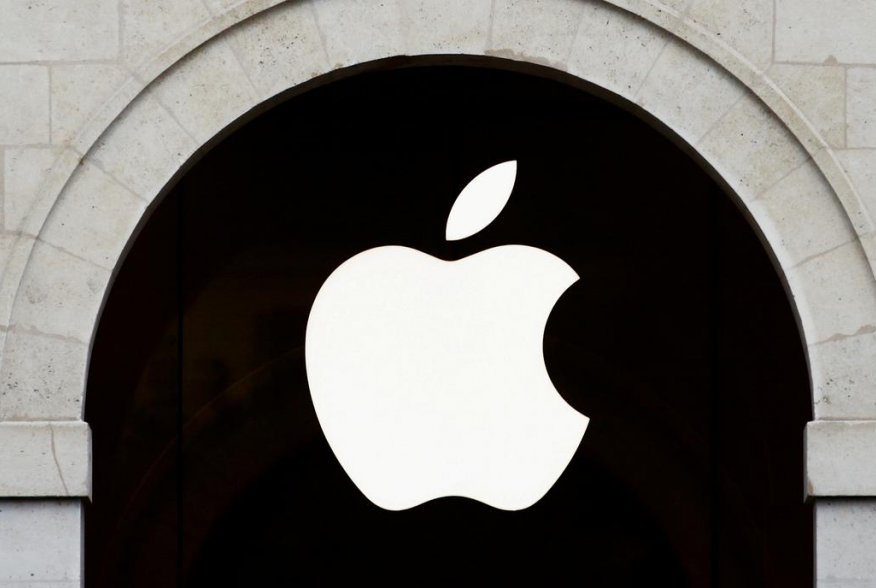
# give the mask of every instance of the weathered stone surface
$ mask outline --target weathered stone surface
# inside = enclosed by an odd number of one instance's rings
[[[96,112],[129,77],[129,72],[119,65],[102,63],[90,64],[75,64],[53,65],[51,71],[51,106],[52,142],[56,144],[69,143]]]
[[[88,345],[71,339],[14,329],[6,333],[6,346],[0,366],[0,420],[73,420],[82,418],[82,399],[88,355]]]
[[[871,218],[876,218],[876,149],[854,149],[836,151],[839,159],[861,198],[864,206]]]
[[[3,149],[0,149],[0,230],[1,232],[5,225],[4,199],[5,187],[5,154]]]
[[[802,112],[828,144],[834,147],[843,147],[845,143],[845,116],[846,76],[845,69],[841,66],[810,65],[804,64],[773,64],[766,73]]]
[[[312,7],[306,3],[292,2],[278,6],[244,22],[229,33],[229,43],[236,53],[243,67],[263,98],[267,98],[287,89],[325,73],[329,68]]]
[[[873,588],[876,584],[876,560],[873,556],[876,551],[876,499],[842,500],[816,500],[815,509],[816,547],[815,546],[817,584],[818,588]]]
[[[23,581],[16,581],[6,582],[0,581],[0,588],[81,588],[82,585],[80,581],[60,581],[56,582],[52,581],[41,581],[37,582]]]
[[[666,7],[680,14],[685,12],[691,4],[693,0],[657,0],[658,4]]]
[[[744,87],[719,66],[679,41],[671,40],[650,70],[636,97],[636,102],[649,112],[653,114],[688,142],[695,143],[739,100],[744,91]]]
[[[693,0],[686,12],[688,18],[718,36],[756,66],[764,68],[772,59],[773,13],[773,0],[735,0],[731,2],[724,0]]]
[[[26,586],[79,586],[81,581],[82,519],[81,501],[76,499],[60,500],[0,500],[0,585],[19,587]]]
[[[23,148],[19,159],[7,165],[7,171],[13,172],[18,165],[22,171],[16,171],[14,179],[9,181],[14,185],[8,210],[15,220],[11,229],[32,236],[37,235],[62,189],[82,160],[82,156],[69,147],[57,148],[40,148],[31,151],[27,148]],[[16,154],[19,149],[10,149],[9,153]]]
[[[847,74],[847,114],[848,134],[847,141],[848,147],[876,147],[876,68],[849,68]]]
[[[15,243],[19,239],[19,235],[12,233],[0,231],[0,272],[4,272],[7,265],[11,260]],[[0,325],[5,326],[5,321],[0,320]]]
[[[0,326],[7,327],[10,319],[13,305],[19,284],[35,241],[34,237],[30,236],[12,233],[3,233],[0,243],[2,245],[0,261],[0,299]]]
[[[670,38],[666,32],[634,16],[602,3],[588,2],[585,6],[577,35],[568,62],[569,72],[606,89],[631,99],[638,91],[646,76]]]
[[[0,588],[81,588],[82,585],[80,581],[40,581],[36,582],[26,581],[9,581],[11,582],[0,581]]]
[[[784,126],[770,114],[766,106],[749,94],[745,94],[724,117],[720,119],[695,146],[716,169],[736,192],[743,201],[748,202],[765,191],[809,158],[807,153]]]
[[[855,234],[836,196],[813,161],[809,160],[780,180],[760,196],[749,203],[749,210],[772,246],[782,267],[790,267],[856,239]]]
[[[5,229],[12,231],[21,231],[26,230],[24,222],[37,196],[41,184],[57,158],[59,150],[55,148],[14,148],[6,150],[4,178],[5,182],[4,207],[4,217]]]
[[[329,64],[333,69],[386,57],[405,54],[406,50],[404,36],[401,29],[402,15],[400,0],[387,0],[380,2],[373,2],[369,0],[319,0],[313,4],[316,12],[318,25],[325,43]]]
[[[108,270],[112,270],[123,248],[146,209],[146,202],[133,194],[116,180],[91,163],[83,163],[71,179],[46,221],[40,235],[42,241],[89,261]]]
[[[493,11],[493,19],[489,51],[497,55],[513,59],[544,63],[564,68],[577,34],[582,12],[587,4],[574,0],[495,0]]]
[[[73,61],[95,59],[112,59],[118,56],[119,40],[118,0],[44,0],[29,2],[18,0],[0,0],[0,62],[17,62],[41,60],[54,60]]]
[[[819,419],[869,419],[876,420],[876,364],[873,360],[876,355],[876,325],[865,325],[853,336],[840,338],[809,347],[813,386],[814,416]]]
[[[20,145],[46,143],[50,141],[49,124],[49,67],[38,65],[0,65],[0,145]]]
[[[208,10],[201,2],[181,2],[177,0],[120,0],[123,17],[123,35],[122,62],[130,68],[136,68],[153,58],[167,47],[190,31],[206,23],[210,17]]]
[[[222,40],[210,43],[191,54],[180,62],[159,79],[153,86],[154,94],[184,128],[201,143],[210,140],[225,127],[258,103],[255,91],[236,57],[226,42]]]
[[[866,241],[868,235],[872,235],[876,229],[873,218],[869,215],[860,196],[857,192],[848,175],[844,170],[839,158],[834,150],[824,148],[815,152],[812,156],[822,172],[825,178],[831,185],[840,200],[852,226],[862,242]]]
[[[246,2],[250,0],[204,0],[204,3],[209,10],[214,14],[219,14],[232,8],[236,5],[238,5]]]
[[[806,471],[807,493],[812,496],[876,496],[876,460],[873,455],[876,444],[876,421],[834,421],[809,422],[806,429]]]
[[[876,37],[872,34],[876,23],[876,4],[868,0],[845,0],[830,2],[823,0],[776,0],[776,17],[775,60],[780,61],[823,63],[873,63],[876,59]]]
[[[55,422],[38,421],[34,422],[0,422],[0,462],[3,466],[5,475],[0,480],[0,497],[85,497],[90,495],[91,484],[90,445],[90,431],[88,425],[81,421],[61,421]]]
[[[12,317],[12,324],[28,331],[35,330],[40,333],[74,339],[81,342],[89,342],[110,274],[107,269],[101,268],[70,253],[38,240],[34,245],[29,263],[23,275]]]
[[[862,334],[876,324],[876,282],[867,264],[864,252],[859,242],[855,241],[833,249],[786,270],[786,275],[797,305],[807,342],[811,344],[840,340],[845,337]]]
[[[410,54],[456,53],[467,54],[484,54],[487,45],[491,16],[491,0],[402,0],[402,25],[405,46]]]
[[[199,146],[162,105],[156,101],[151,94],[147,93],[125,110],[107,132],[101,136],[94,147],[93,158],[103,170],[145,201],[151,201]],[[106,188],[113,191],[119,191],[111,182],[100,180]],[[65,190],[63,198],[73,197]]]

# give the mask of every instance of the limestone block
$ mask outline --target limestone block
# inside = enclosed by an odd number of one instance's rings
[[[93,159],[103,170],[145,201],[151,202],[198,147],[196,143],[163,106],[156,101],[147,91],[130,105],[96,142],[92,155]],[[119,190],[103,178],[100,183],[113,192]],[[72,198],[73,194],[68,195],[65,189],[64,198]]]
[[[492,29],[489,52],[495,55],[551,65],[564,69],[577,33],[585,3],[574,0],[496,0],[494,4]]]
[[[0,231],[4,228],[5,224],[4,211],[5,206],[4,203],[5,181],[4,177],[5,171],[5,154],[3,149],[0,149]]]
[[[255,91],[238,61],[226,42],[217,40],[197,49],[160,77],[153,86],[154,94],[184,128],[200,143],[206,142],[251,108],[258,103]]]
[[[847,138],[849,147],[876,147],[876,68],[848,68],[847,113],[848,134]],[[876,59],[876,52],[872,58]]]
[[[815,128],[826,142],[833,147],[841,147],[845,145],[845,69],[841,66],[810,65],[804,64],[773,64],[766,74],[803,113],[807,119]]]
[[[673,40],[668,44],[655,63],[641,87],[635,101],[645,109],[658,118],[689,143],[696,143],[740,98],[744,91],[743,86],[713,61],[708,59],[681,42]]]
[[[0,276],[4,273],[8,263],[11,261],[15,243],[20,237],[19,235],[12,233],[0,231]],[[0,325],[5,326],[5,322],[0,318]]]
[[[16,304],[13,311],[11,324],[27,330],[35,330],[41,333],[71,338],[84,343],[90,340],[94,324],[110,274],[108,270],[41,241],[37,241],[34,245],[30,260],[22,278]]]
[[[813,400],[815,417],[819,419],[876,419],[876,363],[873,359],[876,355],[876,326],[871,328],[864,326],[857,335],[820,343],[809,348],[810,364],[813,383]]]
[[[115,64],[99,63],[97,64],[73,64],[53,65],[51,72],[51,92],[52,142],[56,144],[69,143],[103,103],[127,80],[130,75],[127,70]]]
[[[790,267],[851,241],[856,238],[847,216],[835,194],[813,161],[809,160],[784,177],[760,196],[749,203],[748,209],[771,244],[782,267]]]
[[[865,248],[867,247],[867,236],[873,234],[876,229],[874,221],[867,212],[860,197],[857,193],[834,150],[823,148],[812,153],[812,157],[819,166],[824,176],[831,184],[842,202],[851,223]]]
[[[486,49],[491,16],[491,0],[402,0],[402,24],[405,45],[409,54],[432,54],[447,53],[470,54],[483,54]]]
[[[133,194],[115,179],[91,163],[85,162],[78,168],[60,196],[41,231],[40,239],[45,242],[109,270],[114,268],[121,252],[142,216],[147,202]]]
[[[751,94],[746,93],[721,120],[716,123],[695,147],[699,150],[744,202],[748,202],[765,191],[809,158],[808,154],[779,120],[774,117],[767,107]]]
[[[587,2],[584,6],[581,23],[568,62],[569,72],[617,94],[631,99],[638,91],[648,72],[669,40],[669,35],[664,31],[635,16],[600,2]]]
[[[30,585],[55,588],[59,586],[79,585],[82,578],[82,508],[80,499],[59,500],[0,500],[0,583],[17,587]]]
[[[692,0],[657,0],[656,3],[664,7],[668,8],[677,14],[681,14],[685,12],[691,4]]]
[[[807,493],[812,496],[876,496],[876,420],[868,421],[837,421],[817,421],[808,423],[806,430],[806,485]]]
[[[773,0],[737,0],[730,2],[723,0],[694,0],[685,13],[689,19],[713,33],[757,67],[762,68],[772,61],[773,13]]]
[[[869,233],[860,237],[860,242],[871,267],[876,271],[876,233]]]
[[[50,581],[41,581],[37,582],[23,581],[12,581],[10,582],[0,581],[0,588],[81,588],[82,585],[80,581],[60,581],[56,582]]]
[[[28,172],[22,172],[20,179],[24,181],[27,188],[15,194],[25,194],[25,200],[11,206],[18,210],[15,226],[19,232],[32,236],[37,235],[46,217],[52,208],[60,192],[83,157],[71,148],[63,147],[52,151],[57,154],[50,166],[45,165],[45,159],[40,159],[41,165],[39,172],[32,175]],[[30,162],[25,160],[26,166],[30,166]],[[28,153],[28,160],[32,154]],[[10,152],[17,151],[11,148]]]
[[[876,588],[876,560],[873,556],[876,551],[876,499],[833,500],[829,499],[816,500],[815,507],[816,545],[815,550],[816,566],[816,580],[818,588]]]
[[[13,251],[15,242],[19,236],[0,232],[0,275],[5,272]],[[9,316],[0,314],[0,364],[2,360],[3,349],[6,342]],[[6,303],[7,301],[0,298],[0,303]],[[0,280],[0,288],[2,288],[2,280]]]
[[[218,16],[232,13],[252,15],[269,8],[287,2],[307,3],[314,0],[202,0],[211,13]]]
[[[237,5],[250,1],[252,0],[204,0],[204,3],[209,10],[214,14],[219,14],[228,10]]]
[[[123,63],[131,68],[136,68],[157,55],[188,32],[206,23],[210,19],[210,14],[204,5],[199,2],[181,2],[177,0],[121,0],[121,8],[123,16],[123,45],[121,53]]]
[[[15,328],[9,331],[0,368],[0,420],[49,420],[62,419],[73,420],[82,418],[82,400],[88,356],[88,345],[72,339],[29,332]]]
[[[794,267],[786,268],[785,273],[797,304],[807,343],[811,345],[828,341],[838,341],[846,337],[864,334],[876,325],[876,283],[869,267],[863,250],[859,242],[853,241],[812,258]]]
[[[118,54],[119,32],[118,0],[42,0],[38,2],[24,2],[20,0],[0,0],[0,62],[22,62],[26,61],[115,59]]]
[[[48,67],[40,65],[0,65],[0,145],[49,143],[49,74]]]
[[[37,196],[40,186],[52,167],[59,153],[58,148],[41,147],[37,148],[10,148],[6,150],[4,161],[4,179],[5,183],[4,206],[4,220],[6,229],[12,231],[20,231],[25,230],[24,222]]]
[[[0,422],[0,462],[3,474],[0,478],[0,495],[7,497],[85,497],[90,495],[90,430],[87,424],[81,421],[31,422]]]
[[[870,218],[876,219],[876,149],[855,149],[851,150],[838,150],[836,154],[846,172],[849,176],[866,209],[869,213]]]
[[[0,297],[0,326],[8,326],[16,293],[32,249],[35,240],[32,236],[4,233],[2,239],[2,259],[0,259]],[[0,352],[4,348],[0,347]]]
[[[831,2],[820,0],[776,0],[776,20],[775,61],[826,63],[872,63],[876,54],[876,35],[872,34],[876,26],[876,4],[870,0],[846,0]]]
[[[316,12],[318,25],[324,38],[329,64],[333,68],[339,68],[363,62],[407,53],[401,28],[402,16],[400,0],[387,0],[380,2],[374,2],[370,0],[318,0],[312,4]]]
[[[262,98],[266,98],[327,72],[329,68],[312,7],[307,3],[290,2],[264,12],[244,22],[229,33],[228,41]]]

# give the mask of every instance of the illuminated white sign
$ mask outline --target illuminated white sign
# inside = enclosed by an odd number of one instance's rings
[[[547,372],[542,350],[545,325],[555,302],[579,277],[567,263],[542,249],[506,244],[450,263],[406,247],[384,246],[361,252],[339,266],[322,285],[309,314],[305,348],[307,376],[316,413],[329,445],[354,484],[375,504],[389,510],[402,510],[445,495],[468,497],[500,509],[517,510],[529,507],[543,497],[566,468],[581,441],[589,419],[571,408],[554,389]],[[463,239],[486,227],[503,210],[517,178],[515,160],[491,167],[471,181],[457,198],[447,221],[447,240]]]

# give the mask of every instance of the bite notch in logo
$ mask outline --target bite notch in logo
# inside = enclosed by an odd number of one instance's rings
[[[543,356],[543,337],[547,319],[558,298],[579,278],[568,264],[544,250],[522,245],[507,245],[488,249],[456,261],[445,261],[407,247],[383,246],[361,252],[340,265],[321,286],[311,309],[306,329],[305,356],[308,382],[317,417],[329,444],[346,473],[369,500],[388,510],[404,510],[438,497],[463,496],[506,510],[523,510],[542,498],[565,470],[580,443],[589,420],[566,403],[550,382]],[[472,180],[459,195],[448,217],[446,239],[461,240],[481,230],[502,212],[516,180],[516,160],[492,166]]]

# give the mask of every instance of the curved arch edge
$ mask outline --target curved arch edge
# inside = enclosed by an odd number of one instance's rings
[[[370,44],[364,57],[350,46],[344,28],[362,26],[353,15],[328,32],[325,12],[340,2],[297,3],[266,0],[248,2],[217,15],[136,71],[58,157],[21,234],[0,285],[13,301],[0,306],[5,327],[0,376],[6,381],[21,376],[22,364],[11,359],[10,341],[16,341],[18,357],[31,354],[44,337],[66,342],[49,355],[75,377],[56,381],[37,381],[36,385],[55,396],[32,415],[22,413],[26,397],[0,408],[0,418],[80,418],[89,346],[113,270],[144,213],[165,184],[194,156],[234,121],[288,87],[361,61],[419,52],[452,53],[458,49],[549,66],[587,79],[589,62],[573,62],[575,46],[581,40],[581,23],[573,30],[560,23],[547,44],[534,30],[523,48],[497,42],[496,30],[480,31],[477,17],[474,36],[453,41],[441,36],[424,38],[418,48],[400,32],[389,33],[385,44]],[[824,251],[791,251],[784,236],[794,232],[780,225],[764,230],[768,211],[757,220],[770,244],[784,256],[779,263],[786,270],[809,344],[817,416],[831,418],[870,417],[865,387],[853,390],[860,403],[849,403],[836,411],[820,401],[831,396],[816,378],[830,370],[820,364],[828,354],[820,353],[844,337],[869,337],[858,333],[858,319],[876,317],[873,275],[876,246],[869,217],[834,154],[798,109],[758,68],[706,30],[680,15],[646,0],[613,0],[587,5],[569,0],[571,9],[601,11],[647,31],[654,54],[648,72],[669,46],[691,61],[699,60],[703,77],[722,89],[739,84],[738,97],[697,127],[680,130],[679,135],[705,156],[720,174],[733,179],[735,162],[722,148],[723,134],[709,143],[709,135],[726,124],[753,124],[752,128],[790,137],[784,151],[788,159],[755,186],[743,178],[728,182],[749,209],[767,208],[763,194],[793,185],[795,170],[806,169],[828,185],[812,189],[819,204],[838,197],[847,219],[834,226],[835,242],[823,243]],[[242,65],[248,23],[254,27],[295,12],[306,19],[317,48],[307,66],[283,78],[280,88]],[[114,228],[99,245],[77,242],[76,235],[90,227],[54,221],[64,218],[77,219],[76,208],[95,185],[114,202],[88,221],[111,221]],[[221,94],[225,110],[210,119],[199,118],[188,106],[200,97],[185,96],[206,73],[222,74],[233,94]],[[118,145],[136,145],[135,137],[145,129],[163,132],[161,145],[173,145],[171,156],[162,160],[148,148],[132,153],[152,169],[142,178],[132,173]],[[849,286],[857,312],[823,318],[832,304],[833,280],[849,268],[853,277]],[[611,92],[630,82],[626,98],[646,110],[647,73],[622,79],[616,77],[593,80]],[[72,307],[61,301],[57,315],[39,308],[39,299],[71,288],[85,301]],[[49,269],[80,263],[93,277],[76,278],[59,291]],[[821,264],[832,255],[846,256],[846,265]],[[202,62],[213,63],[212,69],[200,70]],[[387,15],[371,14],[378,21]]]

